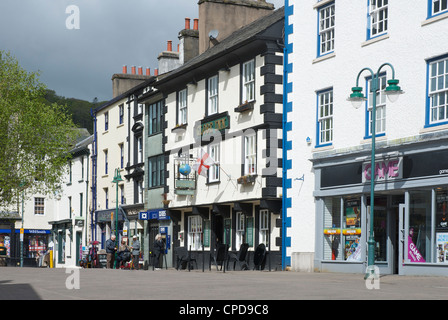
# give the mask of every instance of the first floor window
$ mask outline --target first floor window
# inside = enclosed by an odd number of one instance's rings
[[[109,198],[108,189],[106,188],[104,189],[105,201],[105,209],[108,209],[109,207]]]
[[[386,95],[384,94],[387,83],[386,82],[386,75],[379,77],[378,81],[379,81],[378,85],[379,89],[376,94],[376,119],[375,134],[384,134],[386,130]],[[372,118],[373,98],[373,94],[370,90],[371,86],[371,78],[368,82],[368,92],[370,92],[368,96],[368,104],[369,122],[368,135],[371,136],[372,134],[372,125],[373,123]]]
[[[122,104],[120,105],[119,106],[119,124],[123,124],[124,122],[124,105]]]
[[[200,250],[202,247],[202,236],[203,232],[202,223],[202,219],[199,215],[195,215],[193,216],[189,216],[188,219],[188,244],[191,245],[191,249],[194,250]]]
[[[428,0],[432,2],[432,6],[431,7],[432,11],[432,15],[441,14],[439,13],[447,12],[448,10],[448,0]]]
[[[108,174],[108,150],[104,150],[104,167],[105,165],[104,171],[105,169],[104,174]]]
[[[371,0],[370,11],[370,35],[373,37],[387,32],[388,26],[388,0]]]
[[[158,156],[148,158],[148,186],[149,188],[156,187],[160,186],[164,184],[164,158],[163,154]]]
[[[448,56],[439,60],[434,61],[429,64],[429,94],[430,116],[430,123],[433,124],[448,121]]]
[[[149,105],[149,116],[148,125],[149,123],[148,131],[148,135],[151,135],[162,131],[162,113],[163,101],[160,101],[153,104]]]
[[[210,145],[208,148],[208,152],[209,156],[213,159],[215,163],[211,166],[210,167],[208,171],[209,177],[209,182],[216,182],[220,180],[220,167],[219,163],[220,159],[220,145],[218,144],[213,144],[215,145]]]
[[[318,94],[318,139],[319,145],[328,144],[333,141],[333,90],[327,90],[329,91],[322,92]]]
[[[45,202],[44,198],[39,197],[35,197],[37,198],[34,198],[34,214],[37,215],[44,215],[45,211],[44,209],[46,207],[44,206]]]
[[[249,134],[251,135],[246,135],[244,138],[244,175],[252,175],[256,174],[257,155],[256,152],[257,148],[256,139],[256,134]]]

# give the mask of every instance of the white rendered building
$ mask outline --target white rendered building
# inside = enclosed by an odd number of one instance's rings
[[[448,155],[448,42],[443,40],[448,31],[448,14],[447,1],[433,0],[411,2],[402,0],[392,1],[307,0],[301,1],[287,0],[285,9],[287,46],[287,86],[285,110],[289,130],[286,140],[292,143],[286,159],[292,161],[287,171],[285,200],[291,204],[286,213],[292,224],[286,233],[291,239],[291,247],[286,251],[293,269],[311,271],[365,272],[367,255],[366,244],[369,232],[372,124],[371,118],[372,95],[369,91],[373,72],[375,78],[379,70],[376,115],[375,213],[374,217],[375,263],[382,274],[446,274],[448,234],[446,219],[446,202],[448,198],[448,177],[446,167]],[[394,104],[386,99],[384,91],[393,74],[391,64],[395,72],[395,76],[404,92]],[[368,99],[358,110],[347,99],[357,85]]]

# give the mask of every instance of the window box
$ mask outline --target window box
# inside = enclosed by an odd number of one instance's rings
[[[237,179],[237,183],[240,184],[250,184],[254,183],[257,177],[257,175],[245,175],[243,176],[242,176]]]
[[[235,108],[234,109],[235,112],[241,113],[246,111],[250,111],[254,109],[254,107],[255,101],[253,101],[247,102],[246,100],[246,102],[242,104]]]

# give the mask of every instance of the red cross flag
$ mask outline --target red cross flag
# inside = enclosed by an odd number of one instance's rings
[[[199,157],[194,165],[192,165],[193,170],[194,170],[200,175],[207,177],[207,171],[211,166],[215,164],[215,161],[211,158],[209,154],[205,152],[203,148],[201,148]]]

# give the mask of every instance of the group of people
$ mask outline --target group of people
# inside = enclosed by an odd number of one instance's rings
[[[107,264],[107,268],[113,269],[114,266],[115,258],[115,253],[117,253],[116,269],[120,268],[123,262],[130,260],[130,255],[132,254],[133,269],[139,270],[140,243],[136,235],[133,236],[133,242],[131,247],[126,244],[126,240],[123,240],[118,248],[115,243],[116,237],[113,233],[110,239],[106,241]],[[154,262],[155,270],[159,270],[159,260],[161,256],[164,252],[164,243],[161,234],[157,234],[154,245]]]

